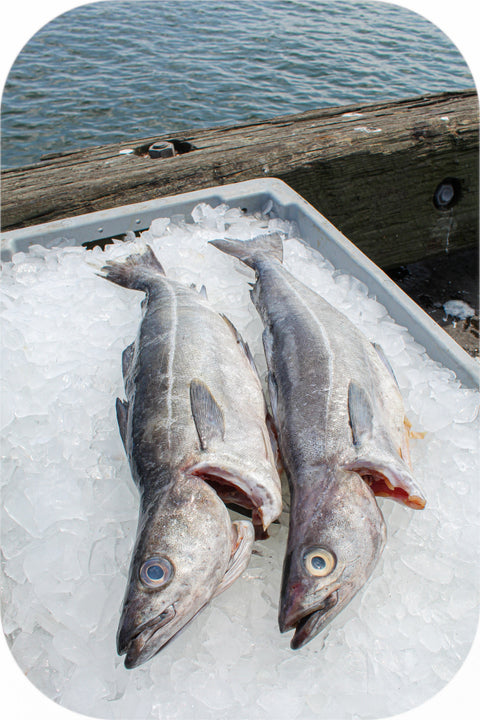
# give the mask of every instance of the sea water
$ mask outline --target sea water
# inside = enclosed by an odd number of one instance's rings
[[[2,98],[2,167],[27,165],[49,154],[168,133],[180,134],[186,130],[250,122],[303,111],[346,104],[382,102],[419,95],[474,87],[473,77],[459,51],[440,29],[417,13],[388,2],[349,0],[231,0],[221,3],[208,0],[110,0],[83,5],[55,18],[29,40],[13,64]]]
[[[338,271],[326,258],[303,243],[294,225],[273,216],[270,210],[249,216],[234,207],[199,204],[190,216],[156,220],[146,232],[91,251],[73,246],[49,249],[37,245],[2,266],[2,490],[1,495],[2,621],[12,653],[30,681],[61,705],[98,718],[239,719],[380,718],[416,707],[446,685],[460,667],[472,643],[478,619],[478,459],[479,393],[462,387],[452,371],[435,363],[356,278]],[[256,542],[249,566],[234,585],[214,600],[156,657],[136,670],[126,670],[116,653],[115,638],[137,524],[138,495],[129,471],[115,417],[115,397],[124,397],[121,363],[122,350],[135,339],[141,317],[142,294],[110,284],[95,274],[106,261],[121,258],[149,243],[171,279],[206,287],[212,305],[232,320],[251,347],[263,381],[267,372],[261,342],[262,325],[249,296],[253,272],[207,243],[221,237],[247,239],[273,231],[283,233],[286,268],[348,316],[371,340],[381,345],[395,372],[413,429],[426,434],[411,444],[414,473],[428,500],[424,511],[414,511],[386,499],[378,499],[387,524],[387,545],[369,582],[323,633],[297,652],[289,649],[290,633],[281,636],[277,623],[281,571],[288,529],[288,493],[279,524],[272,524],[269,540]]]

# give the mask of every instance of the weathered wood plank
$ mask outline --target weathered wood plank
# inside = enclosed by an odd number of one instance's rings
[[[2,223],[5,230],[220,184],[267,176],[280,177],[309,201],[380,266],[387,267],[478,243],[478,101],[474,90],[419,97],[397,102],[324,109],[275,118],[267,121],[159,136],[51,156],[38,164],[2,172]],[[183,151],[187,146],[195,149],[170,158],[151,159],[145,151],[156,140],[173,140]],[[436,188],[446,178],[452,179],[456,195],[452,206],[445,209],[436,208],[433,199]],[[118,154],[129,147],[136,150],[131,154]]]

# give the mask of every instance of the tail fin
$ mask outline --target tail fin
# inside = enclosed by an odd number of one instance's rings
[[[283,245],[281,236],[277,233],[259,236],[252,240],[246,241],[222,239],[210,241],[210,243],[220,250],[236,257],[251,268],[255,268],[259,260],[263,257],[273,257],[282,262],[283,258]]]
[[[108,262],[102,269],[103,275],[99,275],[112,282],[127,288],[139,290],[147,291],[159,274],[165,275],[165,271],[148,244],[143,252],[133,254],[122,260]]]

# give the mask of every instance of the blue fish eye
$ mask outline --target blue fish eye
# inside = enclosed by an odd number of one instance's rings
[[[156,581],[162,579],[165,573],[161,566],[159,565],[152,565],[146,570],[146,574],[151,580]]]
[[[315,577],[324,577],[330,574],[334,569],[336,565],[336,559],[333,553],[325,548],[318,547],[308,549],[303,556],[303,561],[304,567],[308,574]]]
[[[170,580],[174,573],[174,569],[172,564],[166,557],[155,557],[149,559],[142,564],[139,574],[142,582],[147,588],[158,588],[164,585]]]

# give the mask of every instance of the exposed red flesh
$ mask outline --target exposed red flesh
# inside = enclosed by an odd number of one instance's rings
[[[406,490],[400,487],[393,487],[389,481],[380,473],[374,475],[369,473],[360,473],[363,480],[369,484],[376,496],[392,498],[401,502],[409,507],[416,509],[422,509],[425,505],[425,500],[416,496],[410,496]]]
[[[248,509],[254,510],[255,506],[250,497],[238,488],[221,477],[202,472],[198,475],[215,490],[224,503],[232,503]]]

